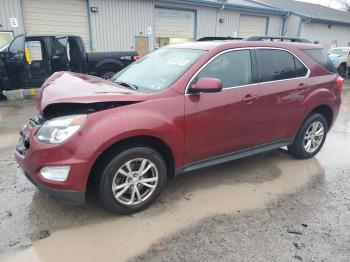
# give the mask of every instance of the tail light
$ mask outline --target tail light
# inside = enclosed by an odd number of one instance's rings
[[[138,56],[133,56],[133,60],[136,61],[137,61],[142,57]]]
[[[343,84],[344,79],[342,77],[338,76],[336,80],[336,84],[339,94],[343,93],[342,92]]]

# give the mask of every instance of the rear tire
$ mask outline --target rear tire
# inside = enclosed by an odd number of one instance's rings
[[[327,135],[328,129],[328,125],[326,120],[324,116],[318,113],[314,113],[307,118],[302,125],[292,145],[288,146],[288,152],[294,157],[298,159],[306,159],[311,158],[319,152],[323,145],[325,141]]]
[[[106,164],[99,182],[99,191],[100,199],[103,205],[109,212],[119,214],[130,214],[141,211],[149,206],[155,201],[166,185],[167,175],[167,167],[161,155],[156,151],[148,147],[134,147],[118,153]]]

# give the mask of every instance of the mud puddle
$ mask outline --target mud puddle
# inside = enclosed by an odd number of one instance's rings
[[[277,198],[282,194],[291,193],[305,185],[315,177],[325,175],[316,158],[304,161],[295,160],[280,152],[274,152],[266,156],[252,158],[238,162],[207,169],[180,177],[174,187],[166,190],[156,205],[143,212],[130,216],[121,216],[105,222],[55,232],[48,238],[35,242],[30,248],[3,258],[3,261],[124,261],[146,251],[154,243],[170,234],[183,229],[192,223],[209,216],[217,214],[231,214],[238,211],[263,208],[268,202]]]

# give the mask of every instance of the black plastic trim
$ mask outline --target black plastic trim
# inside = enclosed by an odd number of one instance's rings
[[[182,168],[175,170],[175,176],[183,173],[203,168],[224,163],[235,160],[254,155],[265,152],[277,149],[281,147],[286,146],[292,144],[294,139],[290,138],[288,139],[275,141],[270,143],[260,145],[241,150],[236,151],[229,153],[224,154],[203,160],[192,163],[186,165]]]
[[[40,190],[50,195],[56,199],[70,205],[84,205],[86,200],[85,196],[85,192],[81,192],[68,190],[64,190],[54,189],[46,186],[39,183],[27,173],[24,171],[25,176]]]

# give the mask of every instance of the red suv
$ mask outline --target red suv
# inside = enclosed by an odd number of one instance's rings
[[[110,211],[123,214],[139,211],[150,205],[164,189],[167,179],[181,173],[287,146],[289,153],[300,160],[315,156],[324,144],[327,133],[336,119],[341,101],[342,80],[329,60],[322,46],[306,43],[263,41],[214,41],[188,43],[166,47],[149,54],[118,73],[109,81],[95,77],[67,72],[57,72],[45,82],[37,96],[38,115],[29,122],[21,132],[15,155],[22,172],[39,188],[66,202],[84,204],[88,185],[97,188],[102,204]]]

